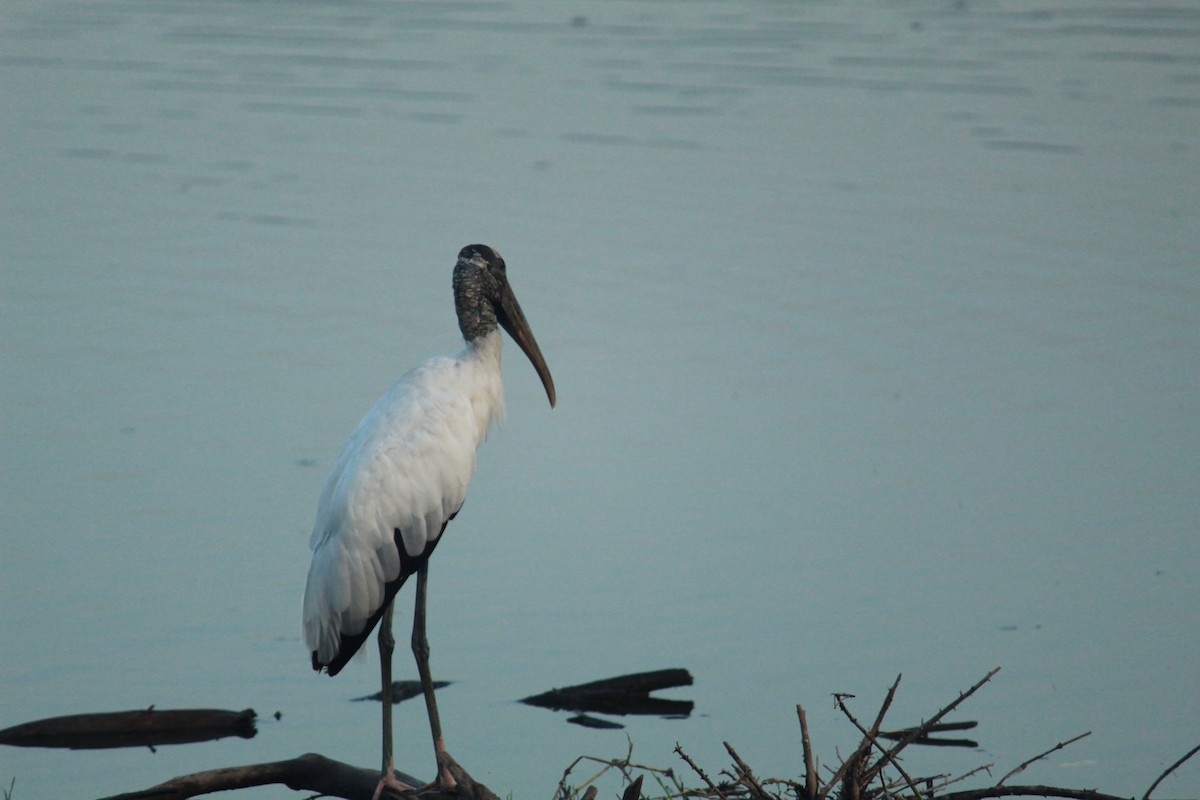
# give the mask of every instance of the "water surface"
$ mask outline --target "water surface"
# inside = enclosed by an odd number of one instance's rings
[[[1170,4],[608,2],[603,4],[170,2],[16,3],[2,11],[0,293],[2,724],[83,711],[208,706],[282,713],[250,741],[111,752],[0,751],[0,784],[17,777],[17,797],[106,796],[199,769],[319,752],[362,765],[376,762],[377,709],[348,700],[377,689],[374,658],[331,681],[310,674],[298,629],[309,529],[324,472],[357,419],[404,368],[458,346],[448,283],[457,248],[477,240],[499,248],[559,386],[559,408],[550,411],[532,369],[509,346],[507,424],[485,444],[468,502],[431,567],[430,639],[450,751],[501,796],[546,797],[576,755],[624,755],[625,733],[579,728],[515,700],[554,687],[647,668],[690,667],[696,712],[689,720],[625,719],[637,760],[677,768],[675,742],[714,772],[729,740],[762,776],[801,772],[794,704],[804,703],[825,764],[858,740],[829,697],[847,691],[869,717],[898,672],[905,675],[891,720],[901,726],[928,716],[995,665],[1004,670],[960,715],[980,720],[980,751],[913,755],[906,768],[920,775],[995,762],[994,777],[1083,730],[1094,735],[1029,767],[1020,780],[1137,794],[1198,739],[1200,377],[1197,189],[1200,182],[1200,12]],[[400,707],[398,761],[420,775],[431,765],[422,710]],[[1157,792],[1166,798],[1200,794],[1200,767],[1190,763]]]

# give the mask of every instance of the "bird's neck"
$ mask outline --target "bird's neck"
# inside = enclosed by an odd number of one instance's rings
[[[498,328],[468,341],[460,357],[470,370],[469,392],[478,427],[477,442],[482,440],[492,425],[504,421],[504,401],[501,368],[502,334]]]
[[[496,327],[489,332],[465,341],[465,348],[462,355],[466,358],[477,361],[481,364],[489,364],[494,363],[498,372],[501,358],[502,338],[500,329]]]

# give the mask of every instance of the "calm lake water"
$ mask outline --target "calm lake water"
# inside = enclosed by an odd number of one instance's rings
[[[330,680],[311,673],[298,628],[309,532],[322,478],[353,425],[394,378],[421,359],[459,347],[448,282],[457,249],[477,240],[499,248],[558,384],[559,408],[550,411],[531,367],[508,344],[508,423],[485,444],[468,502],[431,565],[429,636],[450,752],[502,796],[549,799],[563,770],[577,755],[620,756],[677,768],[676,742],[712,773],[727,764],[726,739],[764,777],[801,773],[795,703],[807,707],[818,754],[828,764],[858,741],[829,695],[850,691],[856,713],[869,718],[897,673],[904,676],[890,721],[898,727],[929,716],[996,665],[1003,671],[954,717],[979,720],[979,751],[913,753],[905,767],[919,776],[995,763],[991,781],[1058,741],[1094,732],[1013,779],[1137,795],[1200,738],[1200,13],[1187,3],[874,2],[41,2],[9,0],[0,11],[0,275],[0,542],[0,726],[61,714],[147,707],[254,707],[264,719],[254,740],[90,753],[0,748],[0,783],[21,799],[110,795],[204,768],[280,759],[312,751],[367,766],[377,764],[377,706],[348,701],[378,688],[374,657]],[[697,703],[689,719],[627,718],[625,731],[588,730],[515,700],[556,686],[674,665],[691,669],[696,685],[666,695]],[[423,709],[410,702],[398,710],[398,763],[423,777],[432,772]],[[1188,763],[1155,796],[1200,796],[1200,763]],[[406,641],[411,591],[397,610],[398,639]],[[241,797],[295,797],[270,787]],[[399,678],[416,672],[402,647]]]

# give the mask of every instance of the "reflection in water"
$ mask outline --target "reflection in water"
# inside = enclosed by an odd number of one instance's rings
[[[394,705],[422,695],[422,689],[419,681],[411,680],[400,680],[392,682],[391,698]],[[379,691],[371,694],[353,698],[354,701],[381,701],[383,692]],[[436,691],[450,685],[451,681],[440,681],[436,680],[431,683]]]

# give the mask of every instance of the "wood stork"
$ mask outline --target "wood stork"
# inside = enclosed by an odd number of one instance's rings
[[[446,527],[462,506],[476,462],[476,450],[491,426],[503,413],[500,326],[511,335],[532,363],[541,380],[552,408],[557,400],[551,374],[507,279],[504,258],[491,247],[474,243],[459,252],[452,283],[459,327],[467,344],[456,356],[432,358],[399,378],[355,428],[326,479],[320,498],[310,545],[313,551],[303,602],[303,629],[313,668],[335,676],[364,643],[378,622],[383,700],[383,770],[379,791],[386,784],[405,790],[392,771],[391,673],[393,597],[412,574],[417,576],[412,645],[427,708],[437,763],[437,787],[449,792],[454,786],[447,764],[429,665],[425,625],[428,560]]]

